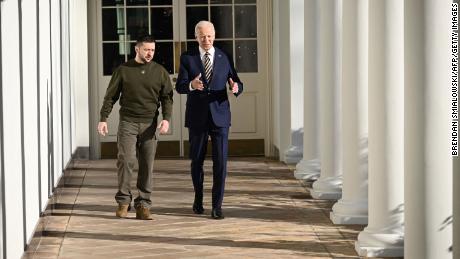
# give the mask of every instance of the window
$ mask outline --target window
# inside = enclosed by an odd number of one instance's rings
[[[174,30],[179,30],[179,24],[174,24],[173,0],[102,0],[102,36],[103,74],[107,76],[111,75],[114,69],[136,55],[134,49],[136,39],[142,34],[152,34],[156,40],[156,48],[154,60],[164,66],[170,74],[177,73],[178,59],[174,59],[182,51],[174,41]],[[239,72],[258,72],[257,21],[257,9],[256,0],[176,0],[181,4],[185,4],[185,19],[180,21],[184,23],[186,41],[184,47],[189,48],[198,47],[194,34],[194,28],[197,22],[203,20],[209,20],[214,23],[216,31],[216,38],[214,45],[228,54],[235,61],[235,66]]]
[[[173,41],[173,9],[172,0],[102,0],[102,21],[103,75],[111,75],[115,68],[129,59],[134,58],[135,54],[134,48],[136,40],[140,35],[151,34],[156,38],[156,48],[154,58],[155,61],[161,64],[172,74],[174,70],[173,58],[174,54]]]

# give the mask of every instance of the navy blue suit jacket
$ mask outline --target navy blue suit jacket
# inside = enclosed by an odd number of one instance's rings
[[[243,90],[243,85],[239,78],[232,62],[224,52],[214,47],[215,51],[213,63],[213,74],[210,82],[206,82],[204,68],[198,48],[185,52],[181,55],[179,72],[176,84],[176,91],[181,94],[187,94],[187,98],[185,120],[185,127],[199,129],[204,129],[208,127],[208,113],[211,113],[214,124],[219,127],[229,127],[231,123],[231,119],[230,106],[227,93],[228,79],[231,78],[234,82],[238,83],[238,92],[233,95],[238,96]],[[202,91],[196,90],[191,91],[189,87],[192,80],[201,73],[201,80],[206,88]]]

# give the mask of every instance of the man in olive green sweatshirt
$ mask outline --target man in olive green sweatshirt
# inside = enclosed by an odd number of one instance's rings
[[[122,218],[127,217],[132,198],[130,182],[137,157],[139,167],[137,181],[138,196],[133,200],[137,219],[150,220],[151,195],[153,183],[153,167],[157,144],[157,130],[161,134],[168,132],[171,117],[173,101],[173,90],[168,73],[165,68],[152,60],[155,52],[155,41],[152,36],[148,35],[138,39],[135,48],[136,54],[135,58],[121,65],[114,71],[106,93],[100,113],[100,121],[98,125],[98,131],[103,137],[108,133],[107,118],[111,111],[115,102],[120,98],[120,117],[117,136],[118,142],[118,191],[114,197],[118,205],[116,216]],[[160,105],[163,119],[158,123]]]

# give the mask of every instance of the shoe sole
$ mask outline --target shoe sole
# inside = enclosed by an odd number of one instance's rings
[[[151,218],[143,218],[136,216],[136,219],[143,220],[153,220],[153,218],[149,217]]]

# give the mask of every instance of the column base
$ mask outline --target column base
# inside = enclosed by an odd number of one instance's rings
[[[390,233],[382,233],[370,230],[366,227],[358,236],[358,241],[355,242],[355,249],[359,256],[372,257],[400,257],[404,256],[404,237],[402,234]]]
[[[330,216],[331,221],[335,224],[340,224],[347,225],[351,224],[366,225],[368,224],[368,200],[354,201],[346,201],[341,198],[338,202],[333,205],[332,210]]]
[[[318,159],[313,159],[311,160],[301,160],[296,166],[296,170],[294,171],[294,175],[296,179],[307,181],[317,180],[319,178],[320,174],[320,163]]]
[[[310,191],[311,196],[315,199],[337,200],[341,198],[342,194],[342,180],[341,176],[337,176],[335,177],[321,178],[321,177],[315,182],[313,183],[313,187]]]
[[[302,160],[303,156],[303,147],[301,146],[294,146],[292,145],[284,152],[285,156],[285,161],[283,161],[287,164],[296,164]]]

